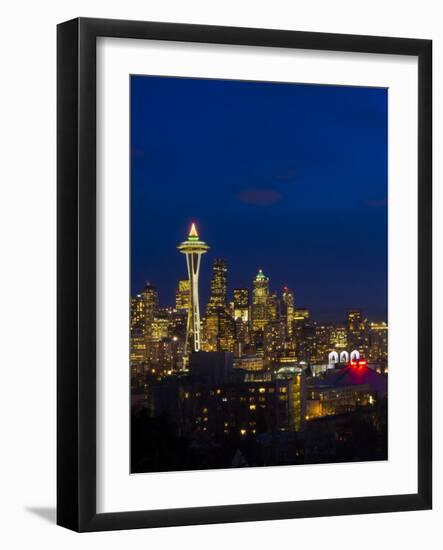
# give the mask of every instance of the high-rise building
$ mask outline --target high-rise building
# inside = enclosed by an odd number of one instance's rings
[[[162,340],[168,338],[169,334],[169,328],[170,322],[167,317],[155,317],[152,322],[152,341],[157,342]]]
[[[269,294],[267,302],[267,319],[270,321],[278,320],[280,316],[279,300],[278,299],[277,294],[278,293],[274,292]]]
[[[341,326],[334,326],[331,330],[331,350],[334,349],[339,353],[340,351],[347,350],[348,345],[347,340],[347,332],[345,327]]]
[[[269,286],[269,279],[264,274],[261,268],[253,281],[252,312],[251,311],[252,322],[252,328],[253,332],[262,332],[268,321],[268,308]]]
[[[131,298],[131,315],[130,324],[131,352],[130,356],[131,364],[149,362],[152,339],[152,327],[153,321],[158,310],[158,292],[148,281],[139,295],[135,297]]]
[[[284,321],[276,320],[269,321],[264,330],[264,356],[268,359],[270,363],[277,362],[277,359],[285,352],[285,335],[286,333]]]
[[[363,317],[361,311],[353,310],[348,312],[347,317],[347,340],[350,351],[357,350],[362,356],[367,356],[368,352],[369,336],[368,331],[367,322]]]
[[[211,282],[211,289],[209,301],[206,310],[206,315],[204,321],[204,351],[232,351],[234,346],[235,330],[234,322],[227,304],[227,267],[225,261],[219,258],[214,260],[213,267],[213,272]]]
[[[188,278],[184,280],[179,280],[178,287],[176,291],[176,302],[175,309],[178,311],[184,311],[188,312],[190,303],[190,283]]]
[[[185,348],[185,355],[191,351],[200,351],[201,347],[200,321],[199,298],[199,290],[198,285],[201,257],[210,248],[206,243],[200,240],[195,224],[192,223],[190,231],[187,240],[179,244],[177,248],[181,253],[185,254],[186,258],[190,288],[190,299],[188,313]]]
[[[369,326],[369,361],[386,364],[388,359],[388,326],[386,322],[374,323],[376,322],[371,322]]]
[[[234,354],[240,357],[246,353],[248,344],[250,343],[250,313],[249,290],[245,288],[238,288],[233,290],[233,308],[232,308],[235,325],[235,342],[236,346],[234,349]]]
[[[213,261],[213,273],[211,283],[211,288],[209,301],[207,307],[207,316],[217,312],[221,309],[225,309],[227,305],[227,268],[225,260],[218,258]]]
[[[295,309],[294,310],[294,321],[298,322],[304,320],[309,319],[310,314],[308,309],[306,308],[297,308]]]
[[[147,282],[144,287],[140,295],[143,302],[144,315],[146,335],[149,339],[150,336],[152,322],[157,312],[158,308],[158,293],[154,286]]]
[[[299,325],[297,325],[296,335],[296,356],[298,361],[302,361],[309,364],[316,362],[316,328],[314,323],[306,320]]]
[[[143,329],[139,328],[131,329],[130,338],[130,360],[131,366],[133,366],[146,363],[147,359],[146,341]]]
[[[131,332],[137,329],[144,331],[145,313],[145,305],[143,300],[141,294],[139,294],[135,297],[131,297],[131,313],[130,324]]]
[[[234,318],[237,322],[238,319],[245,323],[249,323],[249,290],[246,288],[237,288],[233,290],[233,312]]]
[[[317,324],[315,327],[315,353],[313,357],[313,362],[320,364],[326,364],[328,361],[328,356],[331,350],[331,341],[332,327],[331,325]]]
[[[311,363],[315,355],[315,324],[310,322],[309,317],[309,310],[305,308],[296,308],[294,312],[292,339],[295,344],[296,357],[298,361],[303,361],[307,363]]]
[[[203,351],[213,352],[218,351],[232,352],[233,350],[236,331],[235,327],[235,323],[229,312],[228,308],[220,308],[204,318],[203,325]]]
[[[286,286],[285,286],[282,293],[281,308],[281,312],[282,316],[285,321],[287,334],[290,337],[292,334],[292,328],[294,316],[294,295],[290,289]]]

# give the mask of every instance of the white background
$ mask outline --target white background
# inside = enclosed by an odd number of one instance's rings
[[[103,512],[265,502],[413,493],[417,492],[417,449],[416,368],[409,358],[417,356],[417,243],[417,59],[413,57],[295,51],[282,49],[170,43],[138,40],[99,39],[97,64],[99,109],[97,118],[98,246],[100,257],[98,264],[98,408],[97,511]],[[389,329],[389,461],[335,465],[280,467],[276,468],[156,473],[129,476],[129,425],[128,386],[126,365],[129,357],[128,325],[129,251],[129,112],[129,74],[153,74],[246,79],[382,86],[388,88],[388,131],[389,167],[388,172],[389,248],[388,317]],[[410,301],[405,318],[405,295]]]
[[[387,548],[393,545],[412,548],[427,544],[435,548],[441,543],[441,504],[443,493],[439,468],[435,468],[435,510],[424,512],[164,529],[159,530],[77,535],[54,526],[55,484],[55,23],[80,15],[87,16],[202,23],[428,38],[434,39],[434,149],[435,213],[443,207],[441,185],[443,164],[437,153],[443,150],[442,122],[443,90],[443,36],[441,2],[428,0],[420,2],[373,0],[369,2],[330,0],[298,3],[293,0],[268,2],[229,0],[222,2],[165,0],[161,2],[69,0],[64,2],[15,2],[2,10],[2,84],[0,88],[1,176],[0,228],[2,257],[0,294],[2,383],[0,387],[1,427],[0,480],[1,524],[0,539],[8,549],[43,545],[47,548],[95,548],[98,544],[113,548],[131,545],[158,547],[207,548],[239,547],[246,544],[259,548],[268,548],[279,540],[286,545],[337,548]],[[440,417],[443,411],[438,399],[442,390],[441,359],[441,312],[443,305],[440,288],[436,287],[434,298],[435,307],[434,330],[440,337],[435,346],[435,464],[442,463]],[[435,280],[442,277],[441,222],[436,219]]]

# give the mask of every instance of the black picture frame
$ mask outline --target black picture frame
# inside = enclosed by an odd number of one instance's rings
[[[432,264],[431,206],[432,149],[432,44],[429,40],[332,34],[150,22],[80,18],[58,24],[57,174],[58,188],[58,268],[57,438],[57,524],[78,532],[295,518],[431,509],[432,504]],[[97,37],[108,37],[257,46],[418,56],[418,279],[418,490],[416,494],[235,505],[112,513],[96,513],[96,173],[96,41]]]

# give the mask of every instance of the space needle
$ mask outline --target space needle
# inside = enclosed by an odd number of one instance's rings
[[[186,260],[189,279],[189,287],[190,297],[188,311],[186,331],[185,350],[185,357],[187,356],[189,343],[191,342],[192,350],[197,352],[201,349],[200,326],[199,300],[198,285],[201,256],[206,253],[209,247],[206,243],[200,240],[195,224],[196,223],[192,223],[187,240],[179,244],[177,248],[181,253],[186,255]]]

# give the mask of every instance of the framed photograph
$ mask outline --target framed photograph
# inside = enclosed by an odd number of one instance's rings
[[[432,45],[430,40],[80,18],[58,25],[58,524],[77,532],[431,509],[432,504],[431,263],[431,105]]]

